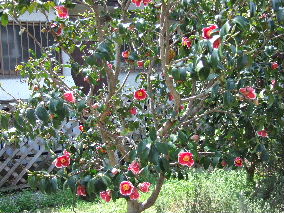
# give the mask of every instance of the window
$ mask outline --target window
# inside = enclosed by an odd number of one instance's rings
[[[7,77],[14,77],[19,75],[15,70],[15,66],[19,64],[28,60],[32,55],[29,49],[33,50],[37,57],[40,57],[41,53],[41,50],[34,40],[31,36],[29,36],[27,32],[23,30],[21,32],[21,27],[14,22],[13,22],[5,27],[1,25],[0,32],[0,78]],[[50,46],[55,43],[52,35],[47,32],[44,32],[43,29],[46,28],[47,23],[39,22],[22,22],[21,26],[28,30],[41,44],[44,48]],[[57,53],[56,57],[61,58]]]

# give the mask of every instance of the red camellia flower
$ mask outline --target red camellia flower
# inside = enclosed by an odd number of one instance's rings
[[[276,80],[271,80],[272,87],[275,87]]]
[[[138,188],[134,188],[132,193],[130,195],[130,199],[132,200],[136,200],[140,198],[140,194],[138,190],[136,189]]]
[[[185,165],[189,167],[193,166],[194,164],[193,154],[189,152],[182,152],[180,153],[179,153],[178,157],[178,161],[181,165]]]
[[[167,95],[169,96],[169,99],[170,101],[174,100],[174,96],[171,94]]]
[[[255,99],[256,97],[255,89],[254,89],[251,87],[247,87],[245,88],[241,88],[240,87],[239,92],[243,94],[242,95],[249,99]]]
[[[105,191],[100,192],[100,197],[107,202],[111,202],[110,201],[112,197],[111,196],[111,191],[109,190]]]
[[[221,43],[221,38],[220,37],[216,39],[213,43],[213,48],[214,48],[218,49]]]
[[[129,181],[122,181],[120,184],[120,193],[125,196],[128,196],[132,194],[134,188],[133,184]]]
[[[200,138],[199,135],[196,134],[190,137],[192,138],[189,139],[195,140],[193,141],[198,142]]]
[[[82,196],[86,196],[87,194],[85,186],[81,185],[80,184],[77,188],[77,195]]]
[[[97,146],[96,148],[99,152],[104,153],[108,152],[103,148],[101,146]]]
[[[79,130],[83,132],[84,130],[84,129],[83,125],[80,125],[79,128]]]
[[[64,155],[70,157],[71,155],[72,154],[65,149],[63,152]]]
[[[63,25],[62,24],[58,27],[59,26],[55,23],[52,23],[51,26],[52,30],[53,29],[57,36],[61,36],[63,32]]]
[[[111,70],[113,67],[114,66],[110,63],[107,63],[107,65]]]
[[[126,59],[128,58],[130,54],[129,51],[125,51],[123,52],[122,53],[122,57]]]
[[[212,33],[212,31],[218,28],[218,26],[216,25],[210,25],[212,26],[203,28],[203,33],[202,37],[205,39],[209,39],[213,38]]]
[[[184,108],[184,105],[182,105],[178,108],[181,110],[184,110],[185,106]]]
[[[142,182],[144,183],[140,183],[138,186],[139,190],[145,193],[145,192],[149,192],[151,184],[152,183],[146,182]]]
[[[144,61],[137,61],[137,66],[139,67],[143,67],[144,65]]]
[[[221,164],[223,167],[227,166],[227,163],[224,159],[221,163]]]
[[[235,166],[241,167],[242,165],[243,167],[243,162],[242,158],[238,157],[236,157],[234,161]]]
[[[137,90],[134,94],[134,98],[138,100],[145,100],[146,99],[148,95],[146,91],[147,90],[141,89]]]
[[[132,107],[130,110],[130,112],[132,115],[136,115],[137,113],[137,108],[136,107]]]
[[[132,0],[132,2],[136,4],[136,5],[138,8],[139,6],[140,8],[142,1],[145,6],[149,4],[151,1],[152,0]]]
[[[257,131],[257,135],[263,137],[268,137],[268,134],[266,130],[260,130],[262,131]]]
[[[69,15],[68,10],[65,6],[61,5],[60,6],[56,6],[55,8],[57,12],[58,17],[63,18],[69,18]]]
[[[76,101],[75,97],[74,96],[73,92],[70,91],[65,93],[64,92],[63,96],[66,101],[71,103],[75,103]]]
[[[190,38],[184,37],[182,39],[182,44],[183,46],[187,46],[187,48],[190,48],[192,44],[191,40],[189,39]]]
[[[115,175],[119,173],[119,170],[117,168],[113,168],[111,171],[112,174]]]
[[[131,170],[135,175],[140,173],[140,163],[138,163],[138,162],[134,160],[130,165],[129,164],[128,170]]]
[[[147,5],[152,1],[150,0],[143,0],[143,4],[146,6]]]
[[[92,108],[95,109],[99,108],[99,105],[98,104],[94,104],[93,103]]]
[[[271,68],[274,70],[279,68],[279,66],[277,62],[273,62],[272,64],[271,62]]]
[[[64,155],[62,156],[57,157],[53,162],[54,165],[58,168],[62,168],[66,167],[70,165],[70,156],[71,154],[65,150],[64,153]]]

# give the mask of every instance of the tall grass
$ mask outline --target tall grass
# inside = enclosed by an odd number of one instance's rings
[[[259,199],[250,198],[253,191],[246,182],[246,175],[244,171],[234,171],[214,170],[210,172],[199,170],[189,170],[186,180],[180,180],[174,178],[167,180],[163,187],[160,195],[155,205],[144,212],[147,213],[219,213],[223,212],[234,213],[277,213],[281,211],[268,204]],[[50,195],[46,195],[38,192],[25,191],[12,194],[4,195],[0,197],[0,213],[19,212],[53,212],[68,213],[72,211],[72,205],[73,199],[70,191],[60,192]],[[74,210],[77,212],[84,213],[90,212],[94,213],[122,213],[126,211],[126,203],[124,199],[119,199],[115,202],[106,203],[98,199],[93,202],[89,202],[82,200],[78,200],[77,204]],[[145,200],[150,195],[144,192],[140,200]]]

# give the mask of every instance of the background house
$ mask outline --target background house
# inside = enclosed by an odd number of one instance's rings
[[[27,12],[19,17],[19,24],[14,20],[10,19],[9,23],[6,27],[1,25],[0,28],[0,81],[1,85],[9,94],[0,89],[0,110],[2,105],[13,101],[11,95],[17,99],[28,99],[31,94],[25,81],[15,70],[15,66],[28,60],[31,55],[30,49],[34,51],[37,56],[40,56],[40,48],[34,41],[21,27],[26,28],[40,42],[43,47],[51,46],[54,42],[53,36],[50,33],[41,31],[50,23],[46,23],[46,18],[42,13],[38,12],[29,13]],[[65,77],[64,81],[70,86],[75,85],[71,75],[71,71],[70,68],[64,67],[61,74]],[[63,50],[60,55],[57,55],[58,59],[64,64],[68,63],[69,57]],[[135,78],[136,74],[131,73],[128,80],[127,84],[135,85]],[[70,11],[71,15],[82,11],[85,9],[79,6]],[[54,11],[51,11],[47,14],[50,21],[55,20],[56,16]],[[109,0],[108,5],[112,7],[118,5],[117,0]],[[137,9],[136,5],[131,4],[129,9]],[[125,73],[121,73],[120,79],[124,79]]]

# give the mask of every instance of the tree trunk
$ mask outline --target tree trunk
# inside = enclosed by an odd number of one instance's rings
[[[128,200],[127,203],[127,213],[140,213],[142,212],[141,208],[142,206],[140,205],[142,204],[135,200]]]
[[[254,187],[255,183],[254,178],[255,170],[255,166],[254,164],[249,167],[246,167],[247,177],[247,181],[249,185],[253,185]]]

